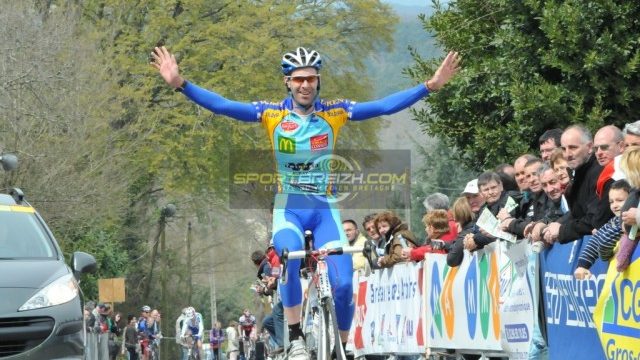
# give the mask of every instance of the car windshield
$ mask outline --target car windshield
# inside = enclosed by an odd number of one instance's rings
[[[0,260],[17,259],[50,258],[55,257],[56,251],[51,240],[42,224],[37,217],[34,208],[18,206],[4,206],[0,205]]]

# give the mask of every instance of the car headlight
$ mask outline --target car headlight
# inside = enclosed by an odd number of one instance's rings
[[[68,302],[75,298],[79,293],[78,284],[72,274],[68,274],[59,278],[39,291],[33,296],[23,305],[17,311],[24,311],[31,310],[58,305]]]

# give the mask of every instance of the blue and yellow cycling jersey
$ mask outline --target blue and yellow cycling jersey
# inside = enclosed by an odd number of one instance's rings
[[[215,93],[187,83],[183,92],[193,101],[215,113],[225,115],[245,122],[260,122],[268,134],[275,157],[279,183],[278,192],[288,194],[333,194],[330,162],[340,130],[350,120],[362,120],[383,115],[393,114],[413,104],[428,94],[426,86],[422,84],[375,101],[359,103],[348,100],[315,100],[314,111],[308,115],[299,115],[293,111],[293,101],[290,97],[278,103],[261,102],[245,103],[229,100]]]

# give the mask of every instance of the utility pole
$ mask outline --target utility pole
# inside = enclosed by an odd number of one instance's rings
[[[166,227],[167,219],[175,215],[176,209],[173,204],[167,204],[161,211],[161,215],[159,224],[161,229],[159,243],[160,241],[161,272],[160,278],[161,284],[161,311],[169,315],[167,296],[167,271],[169,267],[168,258],[166,251]],[[160,330],[162,334],[168,334],[168,324],[169,320],[167,316],[166,318],[160,321]],[[168,342],[161,342],[160,355],[165,354],[169,354]],[[164,359],[168,359],[165,355]]]
[[[217,297],[216,292],[215,273],[212,266],[212,268],[210,276],[210,302],[211,310],[212,328],[213,326],[217,320]]]
[[[188,285],[187,292],[187,303],[191,307],[193,285],[192,282],[192,266],[191,243],[191,233],[192,225],[190,221],[188,224],[188,229],[186,238],[187,248],[187,287]]]

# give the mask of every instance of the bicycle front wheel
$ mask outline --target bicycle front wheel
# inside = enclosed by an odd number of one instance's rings
[[[337,323],[337,319],[333,299],[331,298],[327,298],[323,300],[321,307],[321,314],[320,318],[321,322],[320,330],[320,340],[318,346],[319,359],[331,359],[333,349],[336,348],[336,355],[338,360],[345,360],[340,341],[340,336]]]

